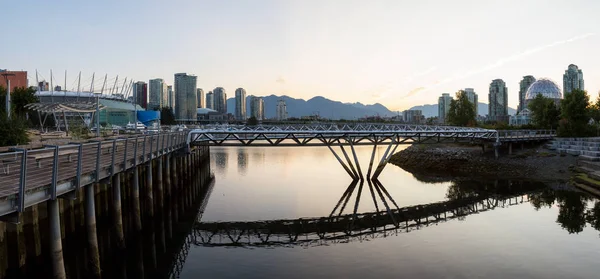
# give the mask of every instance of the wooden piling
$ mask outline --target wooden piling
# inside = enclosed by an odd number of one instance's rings
[[[112,178],[112,196],[113,200],[112,207],[112,211],[114,232],[116,237],[116,247],[119,249],[125,249],[125,240],[124,236],[122,215],[121,190],[120,184],[121,180],[121,174],[115,174]]]
[[[47,202],[48,210],[49,229],[50,237],[50,253],[52,264],[53,274],[53,278],[59,278],[66,279],[66,275],[63,256],[62,248],[61,225],[60,219],[59,200],[50,200]]]
[[[152,219],[154,215],[154,211],[153,190],[152,169],[152,161],[149,161],[146,165],[146,171],[145,192],[145,216],[150,219]]]
[[[141,213],[140,203],[139,196],[140,196],[139,189],[139,170],[138,172],[139,167],[135,166],[133,169],[133,173],[131,189],[132,190],[131,195],[133,215],[134,232],[138,233],[142,230]]]
[[[97,235],[96,223],[95,202],[95,192],[94,188],[100,186],[96,183],[85,187],[85,207],[87,235],[88,247],[88,254],[89,260],[88,265],[95,279],[96,278],[101,278],[100,262],[99,249]]]

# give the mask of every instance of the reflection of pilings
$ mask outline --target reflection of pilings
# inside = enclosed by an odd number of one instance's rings
[[[112,212],[114,224],[113,226],[116,238],[116,245],[118,249],[125,249],[125,241],[123,227],[122,213],[121,194],[120,180],[121,180],[121,173],[113,175],[112,180],[112,187],[113,193],[112,197],[113,199],[112,208]]]
[[[353,180],[350,185],[349,185],[336,205],[329,216],[330,218],[334,215],[338,208],[342,203],[342,201],[346,200],[347,202],[347,198],[346,197],[352,193],[354,188],[357,184],[358,182],[357,180]],[[341,212],[340,213],[341,215]]]
[[[391,219],[393,223],[396,227],[398,226],[398,222],[396,221],[388,204],[379,187],[375,182],[373,185],[383,203],[386,208],[386,210]]]
[[[85,188],[86,225],[87,229],[88,251],[89,261],[88,265],[93,273],[94,278],[101,278],[99,251],[97,236],[96,225],[95,207],[94,198],[94,188],[99,186],[96,182],[95,184],[89,185]]]
[[[53,272],[53,278],[66,278],[62,247],[62,242],[60,224],[59,202],[55,199],[56,200],[50,200],[47,202],[48,208],[48,212],[50,240],[50,249]]]
[[[506,197],[471,197],[459,200],[452,200],[428,204],[405,207],[398,210],[391,210],[392,217],[386,212],[373,212],[357,214],[357,219],[351,213],[333,219],[325,217],[317,218],[289,220],[277,220],[246,222],[218,222],[196,223],[195,228],[197,238],[195,244],[210,247],[218,246],[229,247],[259,247],[296,245],[311,246],[326,245],[330,243],[345,243],[353,238],[364,239],[369,235],[369,239],[378,235],[385,237],[388,230],[396,233],[406,232],[436,223],[443,222],[469,215],[517,204],[527,202],[528,197],[525,191],[514,196]],[[392,220],[398,221],[398,226],[389,226]]]

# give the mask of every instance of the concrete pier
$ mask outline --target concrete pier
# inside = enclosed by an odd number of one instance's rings
[[[188,155],[163,154],[155,151],[151,160],[134,167],[131,150],[123,158],[129,162],[116,164],[114,168],[106,164],[107,152],[103,152],[102,167],[96,171],[101,177],[69,189],[69,195],[58,194],[42,203],[30,205],[14,219],[21,223],[0,222],[0,278],[137,278],[151,274],[163,278],[165,268],[172,264],[174,245],[179,242],[182,223],[193,221],[190,212],[203,188],[211,178],[207,147],[198,147],[207,151],[194,150]],[[64,185],[64,180],[57,180],[58,184]],[[68,158],[61,158],[61,165]],[[96,157],[87,161],[97,161]]]
[[[64,264],[63,254],[62,247],[62,239],[61,234],[60,223],[59,200],[50,200],[47,202],[48,208],[48,212],[50,240],[50,254],[52,263],[53,273],[53,278],[59,279],[66,279],[66,274]]]
[[[96,216],[94,198],[94,188],[98,187],[99,183],[94,185],[90,185],[85,188],[85,215],[87,233],[88,255],[88,267],[92,272],[94,278],[101,278],[100,259],[99,249],[97,236],[96,223]]]
[[[117,174],[112,177],[112,202],[113,200],[112,207],[112,214],[114,225],[114,234],[116,238],[115,240],[119,249],[125,249],[125,241],[123,227],[122,211],[121,194],[121,189],[120,185],[121,179],[121,174]]]

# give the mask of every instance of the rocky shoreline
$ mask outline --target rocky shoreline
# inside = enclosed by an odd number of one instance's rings
[[[523,179],[541,181],[568,181],[570,177],[570,169],[576,164],[576,157],[568,155],[558,155],[548,150],[543,146],[531,146],[522,150],[515,151],[512,155],[501,154],[499,159],[495,158],[493,150],[484,154],[480,146],[452,144],[448,145],[413,145],[393,155],[389,162],[417,176],[436,177],[458,179],[462,178],[485,179]]]

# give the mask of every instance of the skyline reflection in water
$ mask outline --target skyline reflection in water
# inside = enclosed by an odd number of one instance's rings
[[[600,254],[599,224],[600,206],[597,200],[581,193],[569,191],[555,191],[550,188],[530,187],[531,183],[511,182],[497,182],[493,193],[484,184],[494,182],[476,182],[464,181],[429,184],[417,180],[412,175],[392,165],[388,165],[381,175],[381,193],[373,192],[379,203],[377,207],[366,181],[362,186],[362,191],[359,196],[359,185],[355,185],[350,198],[343,196],[352,187],[349,177],[327,149],[318,147],[228,148],[212,148],[213,169],[221,169],[223,173],[216,175],[216,183],[198,227],[207,227],[234,221],[249,225],[256,221],[288,219],[294,221],[330,216],[339,201],[348,201],[341,216],[352,216],[356,206],[356,213],[365,216],[371,213],[387,211],[380,197],[385,197],[391,210],[405,209],[414,206],[429,206],[457,201],[473,201],[492,193],[496,200],[515,194],[513,205],[500,204],[490,209],[482,208],[483,202],[465,202],[463,215],[450,220],[425,223],[409,233],[392,229],[382,238],[359,237],[304,249],[293,249],[276,246],[268,246],[274,249],[225,249],[221,247],[204,247],[199,243],[191,248],[180,278],[193,278],[194,274],[215,278],[275,278],[283,276],[293,278],[369,278],[373,277],[440,278],[510,277],[527,278],[595,278],[599,270],[594,263]],[[371,151],[371,147],[356,147],[361,165],[365,170]],[[257,235],[239,228],[231,239],[248,241]],[[275,236],[277,227],[269,227]],[[246,164],[239,163],[245,158],[250,158]],[[378,151],[380,157],[384,150],[382,146]],[[237,158],[239,162],[231,162],[231,158]],[[281,234],[280,239],[290,238]]]

